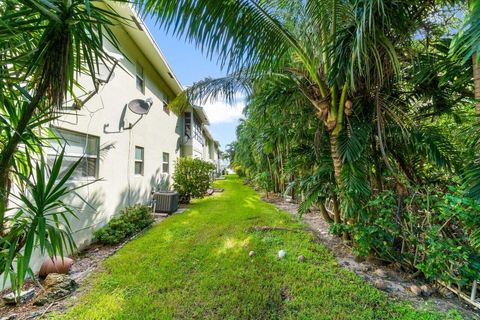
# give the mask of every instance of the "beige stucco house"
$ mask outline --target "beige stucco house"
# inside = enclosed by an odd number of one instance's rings
[[[48,158],[53,160],[61,146],[65,145],[65,165],[84,157],[71,183],[80,185],[95,181],[79,191],[86,202],[72,196],[71,203],[79,209],[80,217],[71,222],[75,240],[80,248],[90,243],[93,238],[93,231],[103,226],[120,210],[130,205],[149,202],[152,192],[171,188],[171,176],[175,169],[176,159],[182,156],[192,156],[217,163],[219,145],[212,143],[213,137],[208,132],[208,120],[201,107],[193,107],[189,113],[178,115],[170,111],[166,104],[182,91],[182,87],[143,22],[129,5],[111,5],[117,12],[128,20],[126,24],[115,27],[114,32],[118,42],[118,49],[107,42],[104,47],[117,62],[110,65],[102,65],[97,75],[99,80],[96,86],[87,78],[78,81],[86,87],[75,100],[71,99],[65,107],[68,113],[52,123],[51,127],[64,139],[48,151]],[[133,100],[142,101],[142,114],[131,108]]]

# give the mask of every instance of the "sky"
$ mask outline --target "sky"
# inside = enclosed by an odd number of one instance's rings
[[[173,70],[177,78],[184,87],[188,87],[194,83],[207,77],[217,78],[225,75],[225,71],[221,70],[215,61],[211,61],[196,48],[194,44],[189,43],[170,34],[156,26],[152,19],[146,17],[145,23],[164,55],[167,61]],[[209,128],[214,138],[220,142],[222,150],[225,150],[225,146],[229,143],[235,140],[235,129],[242,115],[243,105],[242,101],[233,105],[229,105],[222,101],[214,101],[203,105],[210,122]]]

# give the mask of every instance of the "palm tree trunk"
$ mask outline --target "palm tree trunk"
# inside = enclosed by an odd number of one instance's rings
[[[340,210],[338,200],[336,196],[334,194],[332,198],[333,204],[334,217],[334,221],[337,225],[338,224],[342,223]]]
[[[320,202],[319,205],[320,211],[325,221],[330,224],[334,222],[330,215],[329,214],[323,202]]]
[[[339,152],[338,147],[338,135],[335,131],[331,134],[330,138],[331,156],[334,168],[334,172],[336,183],[338,188],[341,189],[341,179],[342,161],[341,161]]]
[[[478,62],[477,61],[477,56],[475,53],[472,58],[473,66],[473,74],[475,90],[475,94],[476,104],[475,103],[477,115],[479,115],[480,117],[480,66]]]

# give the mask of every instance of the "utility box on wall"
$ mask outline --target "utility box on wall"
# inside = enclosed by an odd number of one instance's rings
[[[172,213],[176,211],[177,211],[178,207],[179,200],[179,196],[177,192],[157,192],[153,193],[153,198],[154,212],[157,213]]]

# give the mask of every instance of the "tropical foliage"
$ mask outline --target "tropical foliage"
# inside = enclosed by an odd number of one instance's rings
[[[209,54],[216,54],[229,72],[224,78],[203,80],[188,89],[171,104],[174,109],[183,110],[191,101],[223,98],[231,102],[241,93],[246,97],[245,119],[237,129],[237,141],[230,146],[229,155],[233,169],[265,190],[298,198],[301,214],[316,207],[332,226],[332,230],[351,243],[359,255],[376,255],[385,260],[398,263],[406,270],[422,272],[428,278],[445,280],[464,286],[478,274],[478,220],[476,213],[478,194],[478,130],[475,126],[473,69],[478,65],[473,58],[478,48],[478,2],[473,0],[470,9],[461,1],[360,0],[256,1],[191,1],[145,0],[146,10],[153,11],[161,24],[171,28],[173,32],[195,42]]]
[[[98,85],[95,75],[100,63],[105,64],[114,62],[104,51],[103,44],[107,39],[115,45],[116,41],[110,28],[119,19],[106,1],[98,0],[41,0],[8,0],[0,2],[0,103],[0,245],[0,269],[6,282],[8,277],[15,289],[20,290],[26,275],[32,275],[29,263],[35,249],[50,256],[63,255],[74,247],[67,219],[75,215],[72,209],[61,201],[63,197],[76,189],[66,183],[78,163],[61,174],[60,170],[63,153],[49,166],[44,158],[43,150],[55,136],[48,127],[48,123],[61,115],[67,97],[81,105],[75,95],[84,89],[76,82],[80,74],[90,76],[94,86]]]

